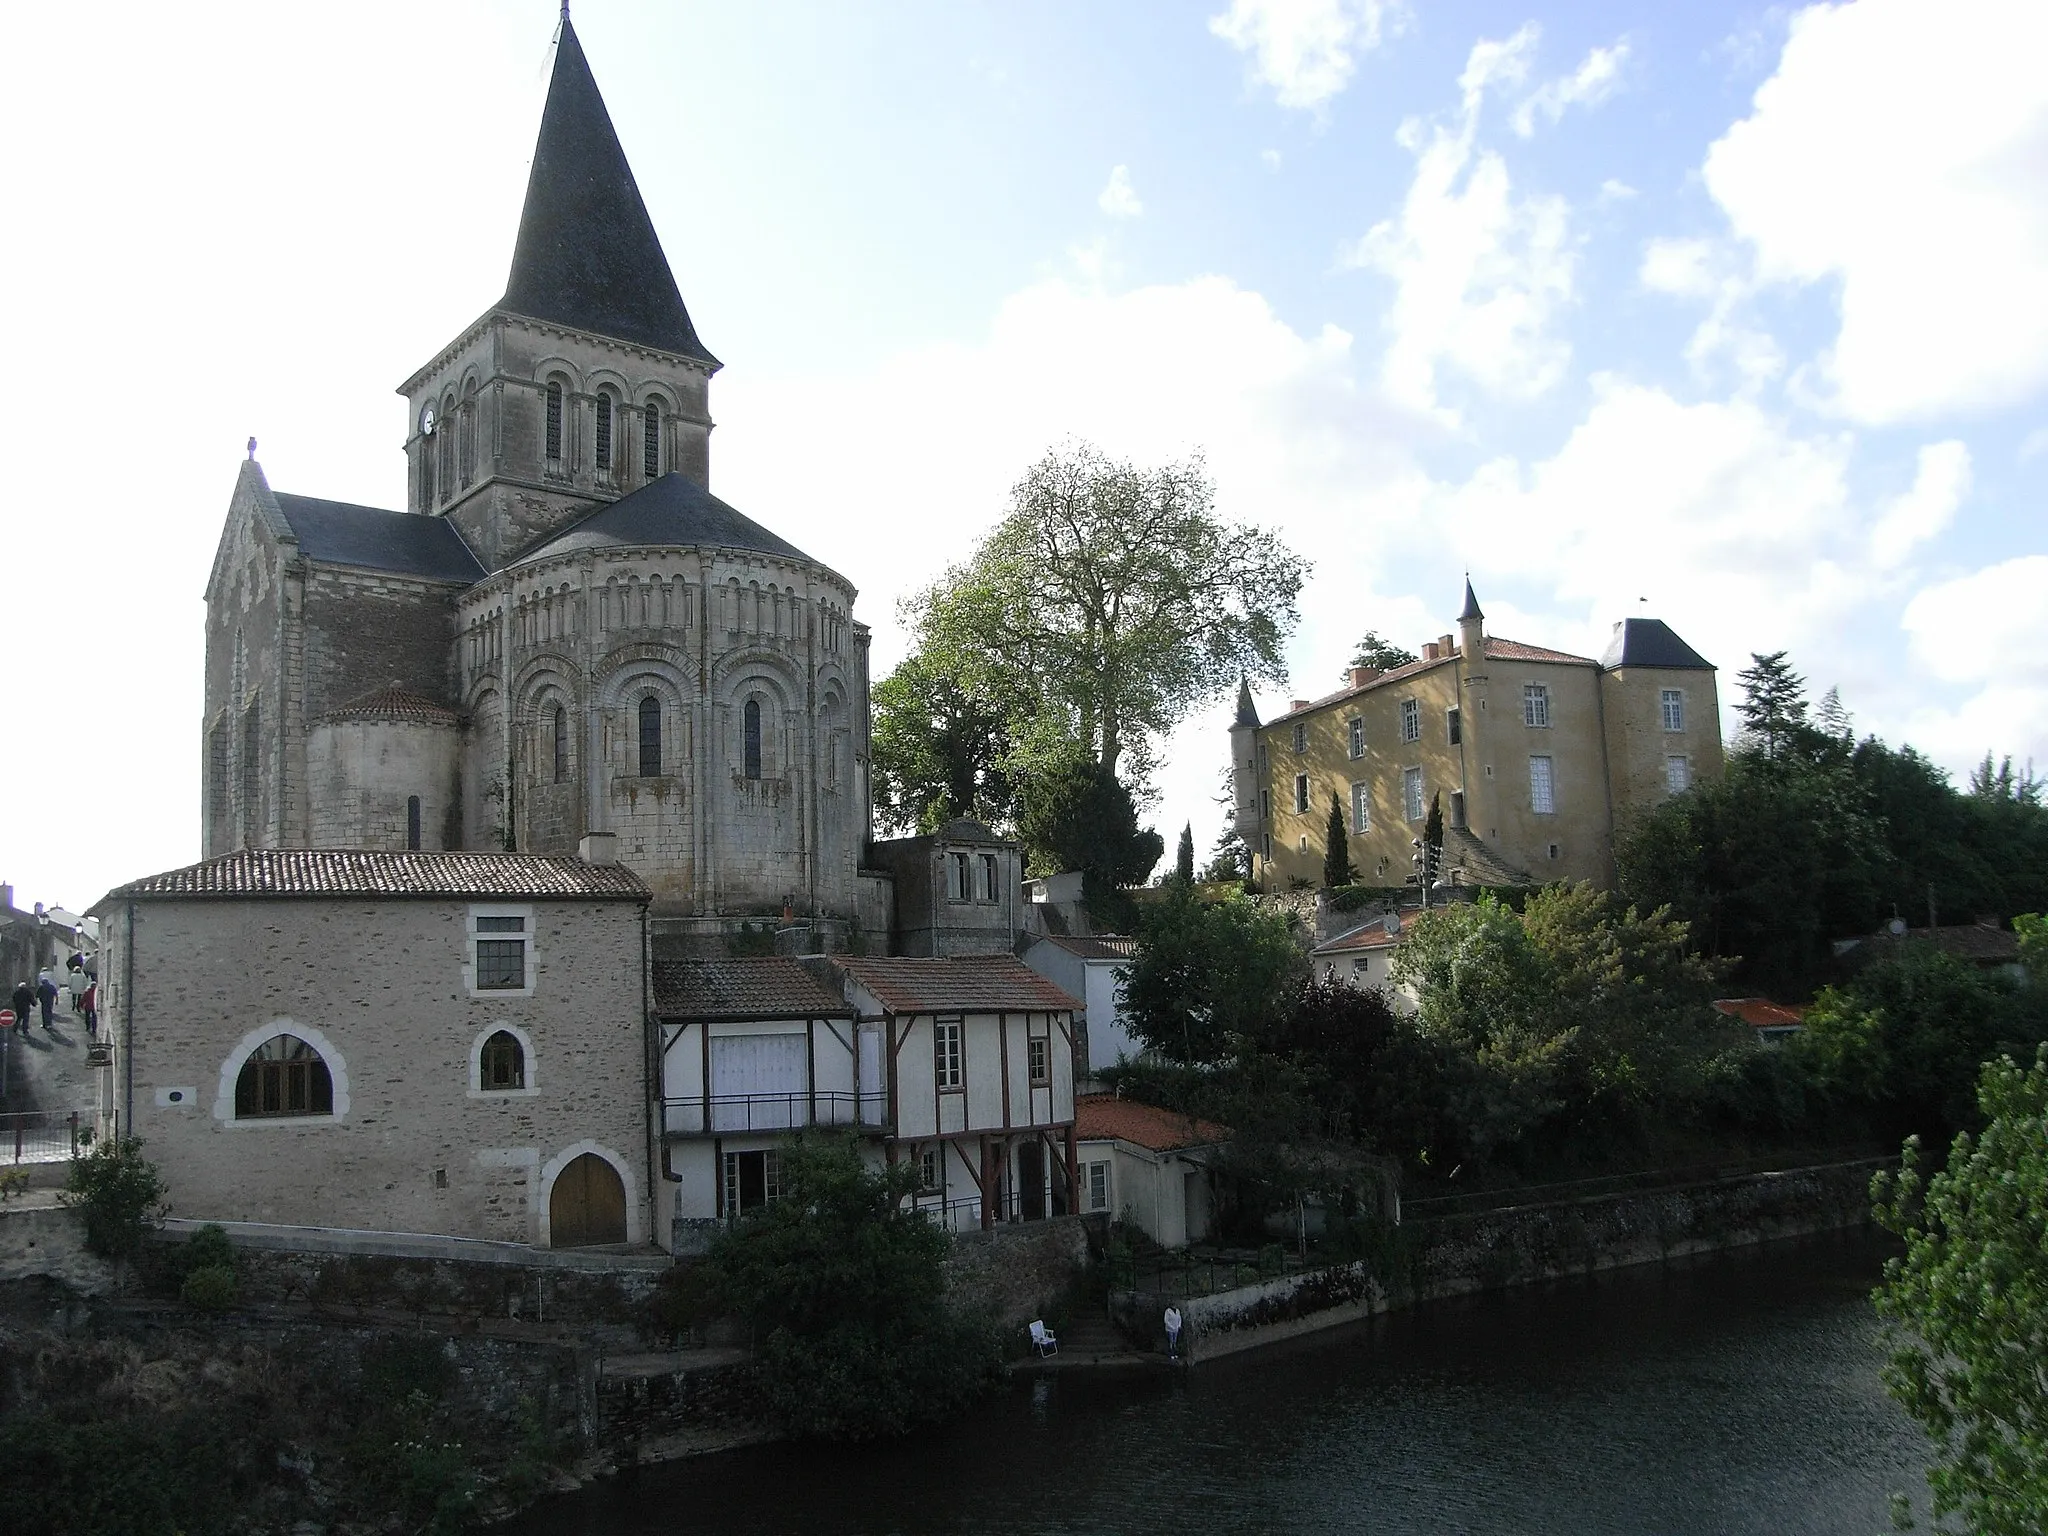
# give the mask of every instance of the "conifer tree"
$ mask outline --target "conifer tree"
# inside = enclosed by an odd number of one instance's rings
[[[1177,848],[1175,871],[1176,877],[1183,882],[1192,884],[1194,877],[1194,846],[1191,823],[1186,823],[1180,836]]]
[[[1324,883],[1326,887],[1337,888],[1355,884],[1357,878],[1348,850],[1348,831],[1339,797],[1332,790],[1326,832],[1326,851],[1324,867]]]

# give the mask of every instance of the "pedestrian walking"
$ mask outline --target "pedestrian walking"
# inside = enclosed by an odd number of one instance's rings
[[[91,980],[86,974],[81,964],[74,964],[70,970],[67,978],[72,1012],[76,1015],[83,1016],[85,1012],[84,999],[91,986]]]
[[[1182,1315],[1176,1305],[1169,1304],[1164,1313],[1164,1323],[1167,1339],[1169,1361],[1176,1361],[1178,1357],[1178,1344],[1183,1322]]]
[[[58,990],[53,973],[46,968],[39,974],[36,985],[36,995],[40,1008],[43,1026],[46,1031],[54,1032],[53,1010],[58,994]]]
[[[96,1033],[96,1017],[97,991],[96,982],[92,982],[87,987],[83,997],[83,1010],[88,1037],[92,1038]]]
[[[29,1032],[36,1003],[35,987],[25,979],[17,983],[11,998],[18,1033],[25,1035]]]

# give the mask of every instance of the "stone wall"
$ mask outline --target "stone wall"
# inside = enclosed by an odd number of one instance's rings
[[[1045,1315],[1076,1281],[1088,1262],[1089,1244],[1084,1217],[1066,1217],[1043,1222],[1012,1224],[957,1235],[945,1268],[948,1295],[958,1304],[988,1308],[1003,1327],[1016,1327]]]
[[[60,1204],[52,1193],[16,1197],[0,1208],[0,1283],[44,1276],[89,1297],[110,1291],[114,1278],[111,1267],[85,1249],[82,1223],[77,1214]]]

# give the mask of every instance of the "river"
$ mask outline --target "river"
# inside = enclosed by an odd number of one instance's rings
[[[1868,1299],[1885,1251],[1860,1234],[1773,1246],[1419,1309],[1347,1331],[1206,1364],[1182,1378],[1038,1378],[946,1429],[878,1449],[755,1447],[642,1470],[543,1505],[508,1529],[526,1536],[650,1536],[682,1531],[720,1536],[962,1536],[1342,1533],[1374,1536],[1876,1536],[1888,1528],[1887,1493],[1909,1490],[1924,1513],[1924,1441],[1879,1383],[1880,1343]]]

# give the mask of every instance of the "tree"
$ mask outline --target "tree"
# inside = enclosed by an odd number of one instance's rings
[[[1120,888],[1145,882],[1164,853],[1164,842],[1156,832],[1139,827],[1134,797],[1110,770],[1075,747],[1039,766],[1021,780],[1019,834],[1035,871],[1044,874],[1077,869],[1084,875],[1084,896],[1091,910],[1106,918]]]
[[[1325,887],[1340,888],[1356,884],[1357,876],[1348,850],[1349,832],[1342,806],[1336,793],[1332,790],[1326,828],[1326,848],[1323,874]]]
[[[874,687],[871,757],[875,815],[883,828],[902,833],[928,832],[954,816],[970,816],[996,827],[1009,824],[1016,815],[1016,789],[1009,766],[1012,749],[1007,712],[920,653],[914,653]]]
[[[1150,469],[1111,459],[1087,443],[1070,443],[1043,456],[1013,489],[1010,511],[966,562],[902,605],[921,657],[982,697],[1005,700],[1020,749],[1077,742],[1112,775],[1130,758],[1132,782],[1144,783],[1152,762],[1152,742],[1204,701],[1248,678],[1284,679],[1281,646],[1297,621],[1296,598],[1308,566],[1267,529],[1221,521],[1214,512],[1214,491],[1200,456]]]
[[[1374,631],[1368,630],[1357,644],[1342,681],[1349,682],[1349,668],[1369,668],[1384,672],[1418,660],[1415,654],[1382,638]]]
[[[1227,766],[1220,774],[1221,790],[1213,799],[1223,812],[1223,823],[1209,860],[1200,873],[1204,883],[1241,884],[1249,879],[1252,867],[1249,848],[1237,821],[1237,803],[1231,770]]]
[[[1192,886],[1176,884],[1142,912],[1132,961],[1119,982],[1120,1004],[1133,1035],[1171,1060],[1186,1063],[1216,1063],[1232,1058],[1244,1041],[1259,1037],[1296,978],[1305,970],[1305,957],[1286,918],[1266,912],[1242,896],[1214,902],[1203,900]]]
[[[1985,1065],[1975,1095],[1985,1125],[1981,1136],[1957,1135],[1944,1170],[1925,1180],[1919,1169],[1919,1141],[1908,1140],[1898,1174],[1878,1176],[1872,1191],[1875,1217],[1908,1245],[1904,1255],[1889,1260],[1875,1303],[1888,1331],[1887,1387],[1926,1430],[1939,1459],[1928,1473],[1936,1519],[1958,1514],[1977,1536],[2032,1536],[2048,1526],[2048,1378],[2040,1366],[2048,1339],[2048,1050],[2025,1072],[2009,1057]]]
[[[167,1192],[156,1167],[143,1156],[141,1140],[134,1138],[107,1138],[71,1164],[61,1201],[82,1214],[87,1246],[98,1255],[117,1262],[134,1258],[150,1232],[160,1227],[170,1208],[164,1198]]]
[[[989,1388],[1001,1374],[1000,1348],[989,1325],[953,1312],[945,1300],[942,1265],[951,1247],[945,1232],[905,1204],[917,1178],[910,1164],[872,1170],[861,1160],[855,1140],[811,1133],[786,1140],[779,1150],[779,1199],[749,1212],[716,1239],[704,1266],[706,1301],[741,1316],[754,1333],[763,1399],[776,1422],[790,1434],[846,1440],[896,1435],[939,1422]]]
[[[1737,675],[1746,695],[1737,707],[1744,741],[1755,745],[1765,758],[1778,759],[1802,744],[1813,728],[1809,722],[1804,679],[1791,668],[1785,650],[1770,655],[1752,653],[1752,666]]]
[[[1195,874],[1194,855],[1194,845],[1191,823],[1185,823],[1176,849],[1175,876],[1184,883],[1192,883]]]

